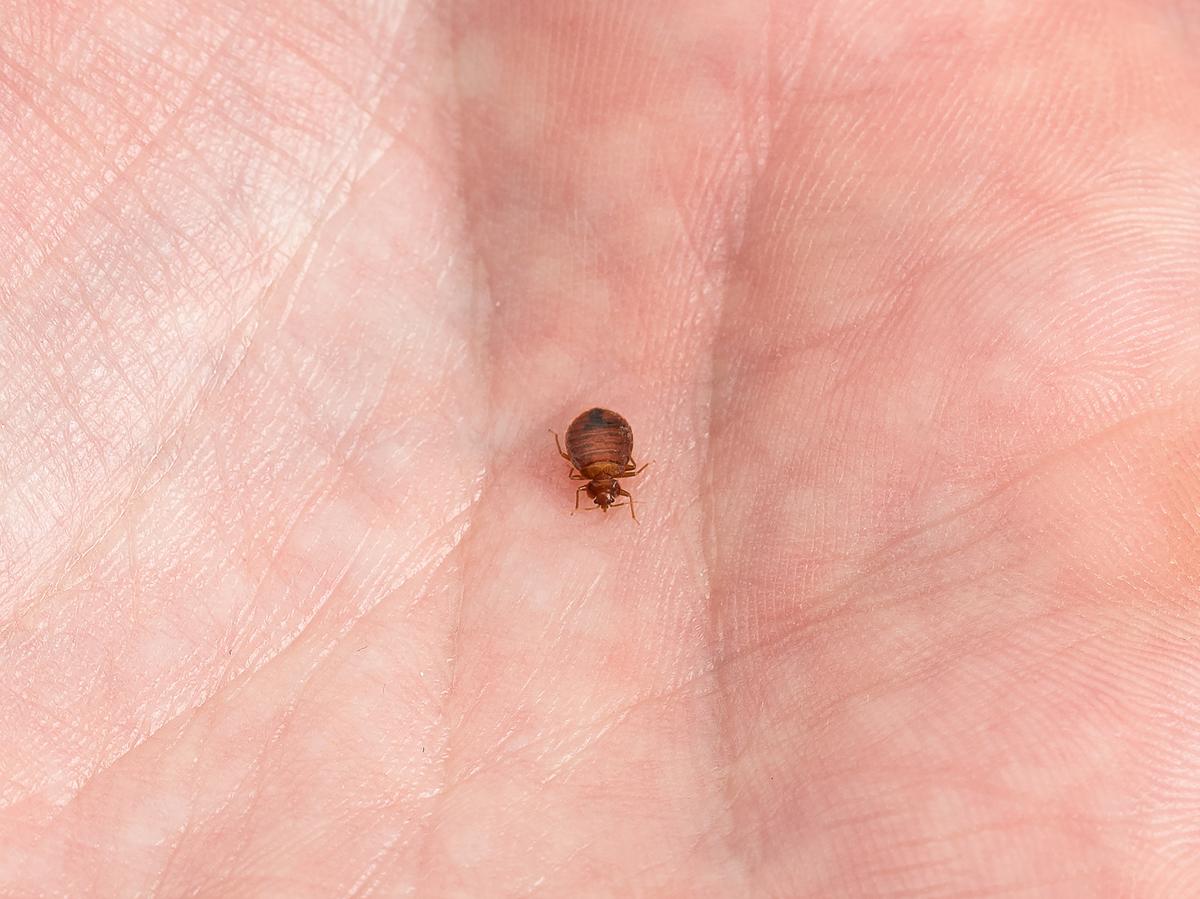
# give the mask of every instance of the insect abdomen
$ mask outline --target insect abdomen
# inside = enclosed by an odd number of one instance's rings
[[[607,462],[616,464],[619,470],[624,468],[632,453],[632,431],[627,421],[617,413],[596,407],[583,412],[572,421],[566,433],[566,448],[575,467],[581,471],[594,464]]]

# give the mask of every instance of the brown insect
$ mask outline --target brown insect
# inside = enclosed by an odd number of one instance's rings
[[[571,464],[572,470],[569,476],[573,479],[588,481],[577,489],[575,509],[579,508],[580,493],[586,489],[588,495],[601,510],[626,505],[615,501],[622,496],[627,497],[632,517],[636,520],[632,496],[618,483],[618,479],[631,477],[639,474],[647,465],[638,468],[632,458],[632,430],[624,418],[613,411],[596,407],[583,412],[572,421],[566,432],[566,452],[562,447],[555,432],[556,445],[561,456]]]

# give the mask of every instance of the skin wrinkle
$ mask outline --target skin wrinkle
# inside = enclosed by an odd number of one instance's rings
[[[719,565],[719,498],[714,474],[718,471],[712,437],[715,423],[728,418],[728,412],[723,415],[715,387],[721,366],[723,335],[726,331],[731,287],[746,249],[747,220],[755,207],[755,198],[762,195],[762,173],[768,168],[780,116],[771,116],[769,107],[762,109],[749,120],[743,119],[740,133],[744,134],[744,151],[762,145],[760,155],[746,154],[751,163],[743,190],[743,211],[729,213],[727,228],[735,231],[728,240],[731,251],[723,267],[714,322],[714,339],[710,348],[705,407],[709,414],[700,431],[704,437],[703,468],[705,483],[699,494],[701,513],[700,547],[703,564],[708,630],[706,640],[710,653],[710,668],[686,679],[661,698],[683,693],[692,684],[711,679],[713,684],[714,713],[719,724],[717,750],[725,759],[720,776],[725,820],[722,827],[712,822],[710,831],[721,833],[721,841],[732,859],[738,859],[735,834],[739,824],[736,813],[737,795],[733,780],[728,718],[730,712],[728,683],[723,676],[723,639],[720,610],[722,593],[714,587],[714,573]],[[774,2],[767,0],[763,42],[770,64],[772,26]],[[751,878],[745,859],[739,859],[739,878],[744,882]],[[659,697],[652,695],[640,702],[659,702]],[[757,142],[750,137],[757,132],[760,136]],[[769,64],[765,71],[776,71]]]
[[[743,883],[752,882],[756,871],[754,862],[738,845],[744,846],[744,822],[739,814],[739,791],[735,783],[734,763],[740,753],[735,745],[730,718],[736,705],[726,673],[732,660],[725,646],[726,636],[722,620],[722,597],[729,595],[714,585],[715,573],[720,566],[719,511],[722,501],[713,476],[717,470],[713,434],[717,428],[728,429],[732,414],[712,387],[719,380],[716,374],[709,376],[709,419],[703,432],[706,437],[704,469],[707,483],[700,496],[704,504],[702,542],[708,591],[707,604],[709,611],[709,644],[712,648],[711,669],[700,676],[712,679],[716,687],[712,692],[717,719],[720,723],[718,751],[724,759],[720,778],[726,824],[722,842],[739,869],[738,879]],[[774,185],[763,180],[775,154],[780,129],[789,116],[787,110],[772,115],[769,108],[755,117],[756,130],[764,132],[761,139],[762,149],[745,187],[745,211],[741,218],[738,236],[730,243],[736,249],[731,253],[718,308],[710,371],[719,373],[728,331],[731,287],[741,268],[740,262],[747,250],[748,222]],[[764,39],[769,73],[778,71],[771,56],[774,12],[774,3],[768,0]],[[734,372],[741,374],[745,357],[740,355]],[[802,68],[808,65],[811,54],[800,55]],[[820,21],[817,11],[809,12],[810,21]],[[776,97],[769,105],[785,103],[783,99]]]
[[[237,788],[229,793],[231,803],[233,797],[251,797],[252,803],[240,813],[241,827],[250,827],[250,814],[263,792],[262,786],[271,773],[265,762],[287,733],[292,718],[301,704],[306,685],[311,683],[323,666],[332,663],[331,651],[335,646],[354,642],[353,633],[372,619],[373,609],[366,609],[334,642],[330,643],[299,680],[298,691],[287,703],[270,738],[262,743],[256,751],[253,763],[244,764],[245,773],[239,781]],[[235,696],[246,692],[254,679],[268,676],[274,668],[285,663],[309,641],[318,639],[310,622],[287,647],[255,669],[240,674],[238,678],[223,685],[199,705],[180,714],[161,728],[162,733],[181,732],[195,726],[194,722],[215,716],[217,707],[231,702]],[[149,752],[160,738],[157,732],[124,753],[107,767],[129,766],[137,755]],[[58,823],[89,791],[86,781],[72,800],[57,811],[46,827],[47,833],[54,833]],[[187,822],[189,827],[215,819],[223,812],[221,806],[211,812],[203,822]],[[448,554],[436,562],[435,570],[447,563]],[[434,534],[428,542],[434,544],[440,542]],[[258,789],[249,785],[253,779],[259,784]],[[378,609],[383,605],[382,601],[373,608]],[[93,776],[103,773],[98,769]],[[461,539],[453,545],[461,545]]]
[[[313,231],[309,239],[302,241],[301,240],[300,251],[297,256],[304,256],[304,247],[309,244],[314,240],[314,236],[319,228],[320,224],[323,220],[323,216],[317,216],[317,223],[313,227]],[[184,431],[188,423],[188,419],[192,416],[190,415],[181,416],[178,426],[176,426],[175,432],[168,434],[168,441],[174,438],[174,434],[180,432]],[[197,410],[203,406],[204,396],[204,391],[200,391],[196,398],[196,403],[193,404],[192,415],[196,414]],[[121,521],[121,517],[120,515],[117,520],[114,521],[112,526],[108,530],[100,539],[97,539],[96,544],[101,543],[102,540],[107,539],[107,534],[112,533],[115,528],[120,526]],[[130,499],[125,503],[123,508],[127,510],[133,507],[134,499],[138,498],[131,495]],[[102,771],[103,768],[101,768],[91,773],[94,774],[98,771]],[[241,357],[243,361],[246,357],[245,352]],[[234,372],[230,372],[228,377],[233,377]],[[160,449],[156,450],[156,454],[161,452],[161,445]],[[284,271],[284,275],[286,275],[287,271]],[[124,516],[123,512],[121,516]],[[133,484],[137,484],[137,482]]]
[[[299,281],[307,271],[315,245],[326,222],[333,219],[346,202],[331,188],[305,237],[299,243],[289,262],[274,281],[265,287],[262,295],[268,298],[268,304],[248,306],[241,318],[231,326],[229,338],[222,347],[207,383],[202,383],[196,391],[190,410],[178,417],[172,430],[168,432],[147,463],[145,469],[135,480],[127,499],[107,530],[97,535],[93,543],[79,552],[75,567],[81,567],[90,553],[120,527],[126,511],[143,498],[137,487],[145,472],[153,469],[165,447],[179,440],[189,429],[189,421],[200,413],[207,399],[235,377],[242,363],[248,356],[256,334],[279,284]],[[240,355],[222,378],[223,362],[230,346],[240,345]],[[284,309],[274,330],[281,331],[286,323],[289,309]],[[333,183],[338,184],[349,171],[351,163],[347,163],[342,173]],[[164,468],[159,475],[158,481],[166,476],[169,470]],[[371,169],[359,174],[360,180],[369,176]],[[211,259],[206,257],[215,270],[220,271]],[[53,590],[47,589],[47,595],[52,595]],[[64,577],[71,573],[69,568]]]
[[[709,611],[707,641],[713,659],[711,673],[716,686],[712,693],[715,713],[719,721],[724,721],[729,712],[728,691],[718,659],[723,641],[720,612],[721,592],[713,588],[713,577],[719,561],[719,505],[714,474],[716,462],[712,439],[713,421],[720,418],[714,411],[718,407],[715,387],[716,377],[711,374],[707,380],[709,387],[707,399],[708,419],[701,431],[705,438],[703,471],[705,483],[699,494],[703,526],[700,535],[706,591],[705,603]],[[736,797],[729,757],[730,747],[718,745],[718,751],[726,757],[721,776],[728,833],[723,840],[732,857],[736,855],[732,834],[737,831]],[[728,304],[728,284],[736,263],[727,266],[726,287],[720,291],[714,332],[718,335],[711,349],[710,373],[719,370],[720,348]],[[722,742],[727,740],[727,725],[722,724]],[[733,245],[744,246],[745,237],[743,233]],[[742,254],[738,249],[730,258],[736,260]],[[747,191],[751,198],[755,192],[753,183]]]
[[[471,256],[476,262],[475,272],[482,275],[483,283],[476,277],[471,287],[478,288],[472,304],[476,355],[483,361],[493,357],[495,308],[501,301],[493,295],[490,270],[479,243],[477,224],[469,203],[463,199],[457,210]],[[448,651],[448,672],[445,692],[440,698],[442,714],[446,715],[452,707],[459,676],[459,661],[464,651],[462,640],[462,623],[470,572],[470,519],[474,516],[468,516],[467,531],[453,549],[457,563],[458,581],[457,601],[445,640]],[[453,63],[450,119],[455,122],[454,162],[457,168],[459,183],[468,183],[468,142],[462,107],[462,75],[456,51],[462,40],[460,10],[456,4],[446,16],[439,31],[448,57]],[[442,745],[439,783],[430,796],[416,859],[417,883],[424,881],[434,863],[434,839],[443,811],[455,749],[455,727],[450,722]],[[483,455],[478,489],[473,495],[471,511],[477,514],[492,478],[491,451]],[[490,375],[486,387],[489,423],[484,427],[484,434],[494,434],[494,400],[496,395],[494,370],[484,362],[482,366]]]
[[[847,613],[859,614],[863,611],[849,607],[849,599],[843,602],[836,602],[837,598],[855,596],[857,590],[867,589],[868,580],[892,569],[898,561],[893,558],[879,564],[876,568],[858,573],[853,577],[819,594],[811,595],[809,604],[814,608],[827,610],[807,617],[804,622],[791,629],[782,629],[735,652],[724,654],[715,659],[712,671],[715,674],[731,666],[785,647],[789,647],[812,630],[842,619]],[[913,593],[913,600],[927,601],[929,596],[925,592]],[[932,556],[919,562],[929,563],[942,560],[937,556]],[[988,534],[980,534],[974,541],[981,541]],[[987,497],[981,504],[995,497]],[[955,585],[969,584],[970,580]],[[910,536],[921,536],[919,532]],[[1002,490],[997,495],[1007,492]],[[995,574],[989,571],[987,575]]]
[[[1064,446],[1042,456],[1036,463],[1004,481],[983,496],[934,520],[895,534],[862,561],[864,568],[860,575],[866,577],[876,574],[898,561],[889,553],[897,547],[953,522],[1033,480],[1038,475],[1063,463],[1084,450],[1090,450],[1129,429],[1136,429],[1147,423],[1152,423],[1162,415],[1188,409],[1185,400],[1169,406],[1146,410],[1106,426],[1094,433],[1083,436]]]
[[[124,168],[113,177],[96,196],[92,198],[84,212],[97,208],[102,201],[125,180],[132,177],[138,163],[159,140],[165,134],[181,121],[185,113],[203,93],[205,85],[215,74],[224,54],[237,35],[236,27],[227,33],[214,53],[210,56],[200,74],[192,83],[192,87],[174,111],[153,135],[142,146]],[[73,233],[68,229],[43,257],[43,266],[53,262],[56,250]],[[120,525],[119,515],[102,533],[95,538],[95,542],[103,541],[112,530]],[[307,240],[311,240],[320,227],[321,217],[317,215]],[[181,431],[187,423],[182,419],[174,423],[174,431]],[[203,390],[195,398],[193,413],[203,399]],[[56,380],[51,377],[50,382],[52,389],[59,390]],[[61,402],[69,408],[66,398],[60,391],[59,396]],[[82,213],[73,220],[78,223],[84,219]],[[77,421],[84,421],[77,410],[75,416]],[[161,446],[150,454],[152,458],[161,450]],[[269,284],[263,294],[269,295],[270,288]],[[82,555],[77,547],[74,555]],[[31,341],[30,345],[36,347],[38,343]],[[48,560],[46,566],[53,564],[53,560]]]
[[[168,447],[178,442],[195,429],[193,422],[204,410],[211,397],[232,380],[249,355],[264,316],[261,306],[251,306],[231,330],[230,337],[223,344],[208,380],[200,384],[194,392],[189,408],[177,416],[171,430],[166,433],[141,471],[135,476],[128,494],[118,505],[118,510],[110,523],[85,547],[74,552],[74,561],[69,564],[58,582],[49,586],[25,608],[16,610],[19,615],[30,614],[40,602],[48,601],[55,595],[62,581],[69,580],[73,572],[85,570],[92,554],[111,542],[112,536],[125,525],[127,517],[136,506],[149,500],[149,492],[170,473],[170,466],[161,469],[156,480],[143,491],[138,490],[146,473],[158,467],[157,463]],[[239,355],[225,374],[221,363],[231,346],[239,346]],[[312,246],[319,234],[323,222],[319,217],[304,245]],[[289,270],[285,269],[274,284],[291,279]],[[303,246],[293,257],[293,261],[307,258]],[[263,293],[270,298],[275,292],[272,284]],[[308,262],[301,262],[298,271],[302,273]],[[0,635],[6,628],[0,624]],[[335,208],[330,211],[331,216],[337,213]]]
[[[206,61],[199,74],[191,83],[191,87],[176,107],[155,132],[151,133],[122,169],[113,171],[100,190],[88,200],[87,205],[81,209],[72,222],[42,254],[37,270],[44,270],[54,263],[64,261],[55,259],[67,240],[75,237],[74,228],[83,220],[87,213],[96,211],[102,203],[111,199],[111,194],[131,180],[139,165],[144,163],[148,152],[156,146],[164,136],[177,129],[185,114],[190,110],[190,106],[203,96],[208,81],[215,76],[222,59],[238,35],[237,28],[249,14],[244,10]]]

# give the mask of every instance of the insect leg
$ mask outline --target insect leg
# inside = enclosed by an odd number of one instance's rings
[[[640,474],[651,462],[647,462],[635,470],[631,469],[633,468],[628,469],[622,473],[614,476],[618,478],[631,477]]]
[[[552,430],[548,429],[550,433],[551,433],[555,436],[556,446],[560,455],[569,462],[571,461],[570,457],[567,453],[563,451],[558,434]]]
[[[631,494],[623,488],[618,486],[618,495],[622,495],[628,498],[628,504],[631,510],[631,515],[636,522],[637,520],[635,511],[633,498]]]
[[[576,494],[575,511],[579,511],[579,506],[580,494],[588,485],[583,483],[577,490]]]

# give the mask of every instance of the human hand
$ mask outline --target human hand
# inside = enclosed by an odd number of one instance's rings
[[[1200,893],[1200,617],[1197,613],[1197,384],[1200,379],[1200,74],[1195,3],[596,3],[330,4],[10,3],[0,12],[0,671],[0,893],[6,896],[1192,896]],[[634,425],[639,526],[621,511],[572,516],[573,486],[547,432],[594,403],[621,411]]]

